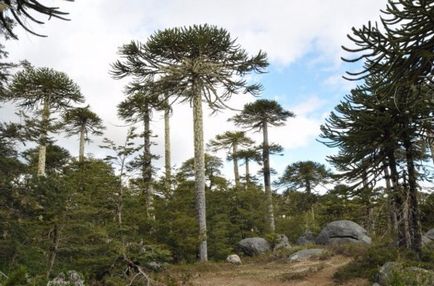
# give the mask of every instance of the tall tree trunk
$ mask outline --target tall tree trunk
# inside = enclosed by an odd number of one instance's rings
[[[61,231],[63,228],[62,226],[59,230],[59,228],[57,224],[56,223],[50,233],[52,245],[50,247],[49,256],[48,267],[46,277],[49,278],[51,274],[54,267],[55,262],[60,242],[60,239]]]
[[[203,123],[202,100],[200,89],[194,80],[192,84],[193,98],[193,117],[194,139],[194,154],[195,180],[196,202],[199,230],[199,247],[200,261],[204,262],[208,261],[207,246],[206,208],[205,189],[205,167],[204,146]]]
[[[46,174],[46,152],[48,135],[49,121],[49,98],[45,97],[44,99],[43,106],[42,115],[40,140],[39,147],[38,162],[37,175],[40,176],[45,176]]]
[[[146,215],[149,219],[152,217],[153,197],[152,174],[152,161],[151,146],[151,142],[150,135],[151,137],[150,122],[149,105],[146,105],[145,110],[143,117],[144,132],[143,135],[144,139],[143,160],[143,177],[144,191],[146,202]]]
[[[396,220],[398,224],[396,238],[396,245],[399,247],[406,246],[405,229],[404,225],[404,221],[402,212],[403,202],[404,196],[403,195],[402,188],[399,183],[399,177],[396,165],[396,161],[395,156],[393,150],[387,150],[387,154],[389,167],[390,171],[390,178],[392,185],[392,196],[393,208],[395,211],[396,216]]]
[[[396,213],[392,199],[393,194],[392,193],[392,189],[390,175],[389,170],[387,164],[383,164],[383,170],[385,175],[386,189],[388,201],[389,217],[388,222],[389,230],[391,230],[394,235],[397,235],[398,231],[398,223]]]
[[[85,141],[85,127],[83,124],[80,128],[80,132],[79,134],[80,138],[79,139],[79,162],[83,162],[84,161],[84,157]]]
[[[311,183],[309,179],[306,179],[305,182],[306,187],[305,188],[306,193],[308,196],[309,198],[311,194]]]
[[[434,164],[434,133],[432,131],[428,131],[428,139],[426,141],[429,146],[431,155],[431,158]]]
[[[411,235],[411,249],[420,255],[421,249],[421,244],[422,240],[421,236],[420,219],[418,200],[417,196],[418,190],[417,192],[416,172],[414,162],[414,157],[413,144],[408,136],[404,141],[404,145],[406,153],[407,168],[409,189],[408,198],[408,205],[409,217],[411,229],[410,231]]]
[[[249,165],[249,159],[247,158],[245,158],[245,174],[246,184],[246,188],[247,190],[249,183],[250,185],[250,180]]]
[[[362,180],[363,190],[366,194],[367,202],[367,211],[366,215],[367,221],[367,228],[368,232],[374,234],[375,227],[374,210],[372,202],[372,188],[370,188],[368,184],[368,180],[366,172],[364,171],[362,176],[363,176]]]
[[[239,173],[238,164],[237,152],[238,152],[237,148],[237,144],[235,142],[232,147],[232,156],[234,167],[233,165],[234,171],[235,185],[237,190],[240,184],[240,177]]]
[[[164,142],[165,160],[165,173],[166,185],[167,183],[170,189],[171,175],[171,151],[170,130],[170,107],[166,107],[164,111],[164,136],[165,144]],[[168,104],[167,100],[166,98],[166,104]]]
[[[275,228],[274,215],[272,195],[271,186],[271,175],[269,159],[269,152],[268,131],[268,127],[267,122],[263,122],[262,129],[263,127],[263,164],[264,180],[264,184],[267,201],[267,213],[268,227],[270,232],[273,233],[275,232]]]

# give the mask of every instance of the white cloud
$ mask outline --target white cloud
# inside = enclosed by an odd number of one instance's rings
[[[7,41],[7,47],[12,61],[27,59],[37,66],[48,66],[65,72],[79,84],[92,109],[102,117],[108,128],[105,135],[121,143],[125,134],[125,129],[114,126],[122,124],[116,117],[116,105],[123,99],[122,86],[127,81],[116,81],[110,78],[109,72],[110,66],[117,58],[116,52],[119,46],[132,40],[144,40],[155,30],[170,27],[206,23],[214,24],[226,28],[237,39],[241,46],[254,53],[261,49],[267,52],[272,64],[279,67],[287,66],[308,53],[315,52],[316,57],[310,64],[317,62],[325,63],[333,69],[337,69],[340,65],[341,44],[346,43],[346,35],[352,26],[360,26],[370,20],[378,18],[379,9],[384,7],[386,0],[330,0],[326,1],[316,0],[295,1],[275,0],[266,1],[254,0],[206,0],[202,1],[192,0],[137,0],[119,1],[93,0],[62,3],[62,9],[70,12],[70,22],[51,20],[43,26],[31,25],[35,31],[48,35],[48,38],[38,38],[20,31],[20,41]],[[289,120],[286,127],[271,129],[270,136],[288,150],[293,150],[306,144],[318,135],[321,116],[314,116],[324,102],[313,96],[296,99],[300,104],[289,109],[295,112],[298,116]],[[187,105],[175,106],[172,122],[173,161],[178,165],[193,154],[191,108]],[[234,128],[226,119],[234,114],[230,112],[220,113],[212,117],[205,111],[205,139],[208,140],[217,134]],[[156,140],[158,144],[153,150],[162,155],[162,122],[157,120],[162,115],[155,115],[154,130],[159,136]],[[235,96],[229,104],[239,109],[248,101],[252,101],[253,97]],[[75,151],[75,142],[73,138],[61,141]],[[97,155],[101,152],[94,144],[87,149]],[[337,80],[332,77],[326,82],[333,85]],[[2,119],[8,115],[1,114]],[[255,135],[259,140],[259,133]]]

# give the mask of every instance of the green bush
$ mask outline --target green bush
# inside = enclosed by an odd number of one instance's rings
[[[352,246],[349,245],[341,248],[345,253],[350,254],[349,250],[357,250],[355,260],[351,262],[337,271],[333,277],[336,282],[341,283],[347,280],[355,278],[366,278],[372,281],[374,280],[379,268],[385,263],[389,261],[395,261],[399,256],[398,249],[385,245],[375,245],[368,248],[363,249],[356,245]],[[366,253],[358,252],[362,250]]]

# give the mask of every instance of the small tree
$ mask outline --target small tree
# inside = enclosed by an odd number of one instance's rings
[[[79,133],[79,161],[82,162],[84,161],[84,157],[85,141],[90,142],[89,133],[93,135],[103,135],[102,130],[106,128],[102,125],[102,121],[100,117],[89,109],[89,105],[85,107],[80,107],[69,110],[65,113],[63,118],[65,123],[65,129],[68,136],[72,136]]]
[[[144,92],[138,92],[131,95],[118,105],[118,114],[120,117],[128,122],[133,123],[141,122],[143,125],[143,152],[137,163],[141,167],[142,173],[143,190],[146,197],[146,209],[147,217],[149,217],[152,206],[153,191],[152,176],[153,172],[152,163],[152,159],[157,157],[151,153],[151,140],[152,132],[150,128],[150,124],[153,110],[155,108],[156,98],[151,94]]]
[[[264,183],[268,206],[268,217],[269,231],[274,232],[275,228],[273,206],[272,198],[270,164],[269,159],[270,151],[270,147],[268,139],[268,129],[269,125],[274,126],[282,126],[288,117],[294,117],[294,113],[284,110],[275,100],[270,100],[262,99],[245,105],[243,110],[232,118],[236,125],[252,129],[263,132],[262,157],[263,163]]]
[[[311,192],[317,185],[325,182],[331,175],[324,165],[317,162],[309,161],[300,161],[287,166],[282,177],[279,178],[278,183],[295,189],[304,188],[307,194],[311,194]]]
[[[235,156],[239,159],[243,160],[244,161],[245,171],[245,176],[244,176],[246,188],[247,189],[251,181],[250,168],[250,161],[259,162],[261,161],[261,156],[259,150],[256,148],[250,148],[248,149],[238,150]]]
[[[228,159],[232,159],[234,166],[234,172],[235,184],[238,188],[240,183],[240,178],[238,166],[238,158],[237,156],[238,152],[238,148],[241,146],[246,147],[253,144],[255,142],[249,138],[245,136],[245,132],[237,131],[232,132],[227,130],[226,132],[222,134],[216,135],[215,139],[210,141],[209,146],[213,152],[223,149],[228,149],[229,154]]]

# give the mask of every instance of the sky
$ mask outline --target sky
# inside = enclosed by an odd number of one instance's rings
[[[56,6],[69,13],[70,21],[49,20],[43,26],[27,22],[33,30],[49,36],[45,38],[36,37],[17,27],[18,41],[10,40],[6,42],[6,48],[9,53],[9,61],[16,62],[26,59],[38,67],[50,67],[68,74],[79,86],[92,110],[102,118],[106,127],[104,136],[120,144],[124,141],[127,129],[124,122],[117,118],[116,105],[125,98],[123,88],[128,80],[115,80],[109,75],[110,65],[119,58],[117,51],[120,46],[131,41],[145,41],[154,32],[167,28],[209,23],[226,29],[249,54],[254,54],[261,50],[267,53],[270,64],[266,74],[249,76],[250,80],[259,82],[264,86],[260,98],[275,99],[286,109],[295,113],[297,117],[288,119],[286,126],[270,129],[270,141],[284,146],[284,155],[271,158],[271,165],[277,171],[274,180],[283,172],[286,166],[298,161],[313,160],[327,165],[326,156],[337,152],[319,143],[320,126],[331,111],[356,83],[341,79],[346,70],[357,70],[357,66],[345,64],[340,58],[346,55],[340,46],[352,46],[347,37],[353,28],[379,19],[380,9],[385,8],[387,0],[307,0],[299,1],[277,0],[129,0],[119,1],[97,0],[76,0],[72,2],[48,0],[40,2]],[[175,106],[171,120],[172,160],[175,168],[193,156],[193,133],[192,108],[187,104]],[[204,132],[206,142],[225,131],[239,129],[226,120],[236,113],[225,111],[212,115],[208,109],[204,111]],[[152,151],[163,157],[163,130],[162,114],[154,113],[152,130],[157,135]],[[78,153],[78,138],[67,138],[59,135],[57,143],[70,151],[75,157]],[[256,99],[251,95],[234,95],[227,104],[236,109],[242,109],[243,105]],[[86,152],[98,158],[104,157],[108,152],[100,149],[102,136],[86,147]],[[0,111],[0,121],[14,120],[13,109],[5,105]],[[231,163],[225,163],[224,174],[233,179]],[[250,137],[260,142],[262,134],[248,133]],[[162,167],[163,158],[155,162],[156,167]],[[219,152],[218,156],[225,159],[225,152]],[[44,17],[37,18],[45,21]]]

